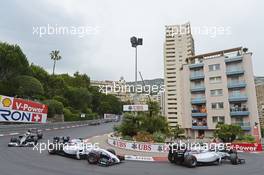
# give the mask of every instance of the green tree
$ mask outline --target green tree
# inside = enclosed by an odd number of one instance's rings
[[[30,71],[28,61],[26,57],[18,45],[12,45],[5,43],[0,42],[0,81],[6,81],[11,79],[19,75],[28,75]]]
[[[169,130],[168,136],[173,138],[174,139],[181,138],[184,133],[184,129],[179,126],[181,125],[178,124],[174,127],[170,127]]]
[[[65,96],[69,103],[69,105],[76,109],[78,109],[82,112],[83,112],[87,109],[86,108],[91,106],[91,102],[92,98],[91,93],[85,88],[81,88],[69,87],[69,89],[65,92]]]
[[[58,61],[63,58],[59,55],[60,51],[58,50],[53,50],[55,51],[51,51],[50,56],[53,61],[54,61],[53,68],[53,75],[54,75],[56,63]]]
[[[14,95],[24,98],[28,98],[35,99],[33,98],[39,99],[39,97],[43,95],[44,92],[43,89],[42,85],[39,80],[31,76],[23,75],[21,76],[17,76],[13,81],[12,80],[14,89],[13,88]]]
[[[64,107],[62,103],[56,100],[52,99],[53,100],[46,100],[42,102],[47,105],[48,105],[48,117],[50,118],[54,117],[55,114],[63,114],[63,111]]]
[[[100,114],[109,113],[116,114],[120,114],[122,109],[121,103],[119,99],[113,95],[108,95],[102,94],[101,96],[101,100],[99,112]]]
[[[224,142],[231,142],[235,140],[238,136],[242,134],[242,130],[240,126],[236,125],[231,125],[219,123],[218,125],[217,123],[216,130],[214,132],[214,136],[220,139]]]

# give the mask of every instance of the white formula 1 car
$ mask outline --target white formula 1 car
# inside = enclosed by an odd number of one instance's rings
[[[104,149],[100,148],[97,146],[85,143],[83,139],[70,139],[70,137],[54,137],[53,141],[54,142],[49,144],[48,150],[49,154],[56,154],[68,157],[79,159],[85,159],[87,160],[89,164],[97,164],[103,166],[108,166],[120,163],[125,158],[122,156],[116,155],[115,151],[112,149]]]
[[[168,156],[168,160],[172,163],[183,165],[184,165],[191,168],[195,167],[198,165],[219,164],[217,165],[221,164],[223,160],[228,160],[234,165],[245,163],[245,160],[243,159],[238,158],[237,152],[233,150],[225,150],[221,151],[213,150],[204,150],[206,151],[198,150],[186,150],[188,149],[182,150],[181,149],[171,146],[170,147],[170,148]]]

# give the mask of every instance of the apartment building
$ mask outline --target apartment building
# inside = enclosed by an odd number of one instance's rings
[[[258,84],[260,85],[256,85],[257,102],[258,106],[258,113],[259,115],[260,125],[263,129],[264,127],[264,84]]]
[[[182,85],[182,99],[181,103],[182,111],[182,127],[186,129],[186,134],[192,138],[207,137],[212,137],[217,124],[220,122],[228,124],[235,124],[241,126],[245,133],[252,134],[256,124],[259,123],[256,94],[252,65],[252,54],[241,47],[230,49],[188,57],[180,72],[180,74]]]
[[[164,76],[165,82],[164,80],[165,88],[165,102],[164,109],[165,115],[170,126],[173,127],[178,124],[182,126],[183,125],[182,118],[182,112],[180,104],[182,100],[181,85],[180,78],[181,74],[180,68],[181,70],[182,65],[186,63],[186,58],[194,55],[194,43],[193,38],[191,32],[191,28],[189,23],[179,25],[170,25],[166,26],[165,32],[164,55]]]

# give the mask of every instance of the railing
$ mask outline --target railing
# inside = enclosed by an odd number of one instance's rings
[[[229,75],[243,74],[244,72],[245,71],[241,68],[230,68],[226,70],[226,74]]]
[[[206,102],[205,97],[195,97],[197,98],[192,98],[191,100],[192,104],[201,104]]]
[[[242,101],[247,101],[248,97],[244,94],[238,94],[234,95],[229,95],[229,101],[233,102]]]
[[[242,61],[242,56],[240,55],[236,56],[233,56],[225,59],[226,64],[227,63],[239,61]]]
[[[200,73],[191,73],[190,78],[191,80],[198,79],[203,79],[204,77],[204,73],[202,72],[198,72]]]
[[[192,86],[191,89],[192,92],[205,91],[205,86],[199,85],[201,86]]]
[[[194,64],[190,64],[189,67],[190,69],[195,68],[203,67],[204,65],[204,63],[192,63]]]
[[[243,81],[231,81],[229,82],[228,83],[228,88],[242,88],[246,87],[246,83]]]
[[[244,130],[251,130],[250,122],[235,122],[230,124],[235,125],[237,125],[241,127],[243,131]]]

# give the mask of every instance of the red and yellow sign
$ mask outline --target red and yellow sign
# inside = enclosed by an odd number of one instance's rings
[[[47,118],[48,108],[46,105],[36,102],[22,99],[5,96],[0,96],[0,121],[5,122],[30,122],[45,123]]]

